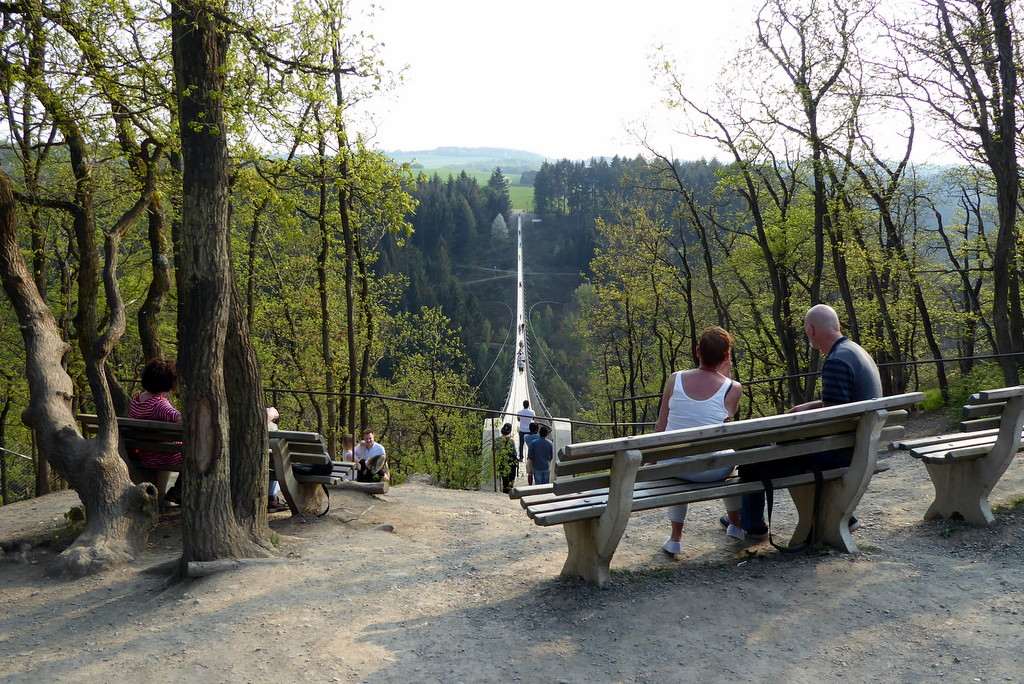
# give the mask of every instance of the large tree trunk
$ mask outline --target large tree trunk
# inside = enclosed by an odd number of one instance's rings
[[[257,358],[251,343],[243,303],[236,287],[232,287],[231,309],[224,365],[226,377],[232,378],[226,387],[229,404],[232,503],[236,520],[249,534],[258,543],[268,536],[267,520],[269,456],[269,447],[266,410]]]
[[[159,316],[166,296],[170,289],[171,282],[170,263],[167,257],[166,242],[165,215],[163,206],[158,197],[153,197],[147,212],[148,222],[148,239],[150,248],[151,280],[145,300],[137,315],[140,340],[144,358],[147,362],[154,359],[162,358],[162,350],[159,338]]]
[[[0,272],[5,290],[18,316],[26,352],[26,374],[30,391],[30,403],[22,418],[34,432],[39,450],[78,494],[86,510],[86,528],[73,545],[61,554],[60,561],[65,570],[78,574],[99,570],[113,564],[130,560],[144,545],[149,531],[155,522],[157,494],[153,484],[132,485],[127,468],[117,452],[117,432],[109,397],[105,392],[96,397],[101,429],[95,439],[87,440],[81,436],[72,410],[73,384],[61,361],[70,349],[61,337],[56,321],[43,300],[22,257],[16,236],[15,208],[12,188],[6,175],[0,173]],[[113,269],[108,275],[108,296],[117,294],[109,290]],[[117,248],[108,242],[108,258]],[[97,379],[103,384],[102,369]]]
[[[335,104],[338,110],[334,115],[338,148],[339,168],[339,180],[337,198],[342,228],[345,253],[344,284],[345,295],[349,401],[347,421],[349,432],[356,433],[356,399],[358,375],[357,354],[357,342],[355,332],[354,289],[354,243],[355,239],[350,212],[350,195],[348,185],[351,175],[347,131],[343,120],[345,103],[341,82],[341,67],[340,46],[336,42],[332,47],[332,62],[334,73]]]
[[[180,244],[178,330],[181,395],[183,399],[184,449],[182,512],[183,563],[249,555],[256,549],[245,530],[237,522],[232,505],[229,447],[229,411],[224,374],[225,348],[231,304],[231,278],[228,245],[228,160],[223,106],[228,38],[203,2],[183,1],[172,3],[172,38],[176,93],[179,107],[183,194],[179,240]]]

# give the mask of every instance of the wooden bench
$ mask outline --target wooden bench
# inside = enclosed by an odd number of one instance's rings
[[[291,466],[295,464],[327,464],[332,462],[323,438],[317,433],[290,431],[270,431],[271,466],[286,501],[293,514],[318,515],[327,509],[328,495],[324,487],[336,484],[342,480],[336,465],[329,476],[296,475]],[[178,470],[156,471],[142,468],[129,455],[131,450],[178,452],[182,450],[183,426],[177,423],[126,418],[118,418],[119,452],[128,465],[133,482],[154,482],[162,499],[170,474]],[[85,435],[95,434],[98,429],[98,420],[95,415],[79,414],[78,419]]]
[[[632,512],[763,491],[762,483],[731,477],[722,482],[688,483],[680,479],[688,474],[726,466],[739,466],[846,448],[853,450],[851,466],[824,471],[819,519],[812,522],[815,486],[813,472],[772,480],[774,489],[788,488],[800,515],[793,542],[804,542],[813,526],[815,543],[826,543],[848,553],[858,550],[848,528],[848,521],[877,467],[877,454],[902,436],[906,408],[920,401],[924,395],[915,393],[783,415],[631,437],[568,445],[555,457],[555,483],[514,488],[511,498],[519,498],[529,517],[540,526],[563,525],[569,552],[561,574],[603,585],[609,580],[609,565]]]
[[[957,517],[975,525],[990,525],[994,519],[988,499],[990,493],[1015,456],[1022,448],[1022,430],[1024,426],[1024,385],[978,392],[970,397],[970,403],[964,406],[960,432],[898,442],[896,446],[924,462],[935,489],[935,498],[924,516],[926,520]]]

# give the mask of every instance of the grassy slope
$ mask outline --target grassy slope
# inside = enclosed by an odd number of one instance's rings
[[[519,211],[532,211],[534,190],[532,185],[520,185],[521,174],[517,173],[505,174],[510,184],[510,197],[513,209]],[[481,186],[485,186],[491,175],[492,171],[484,171],[454,167],[438,167],[417,169],[416,172],[422,172],[428,175],[438,174],[443,177],[448,176],[456,176],[463,172],[476,179]]]

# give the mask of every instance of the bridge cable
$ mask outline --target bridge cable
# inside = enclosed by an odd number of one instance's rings
[[[564,379],[560,376],[550,358],[540,342],[540,339],[535,330],[532,324],[532,317],[528,317],[527,322],[531,333],[537,341],[537,345],[552,371],[565,387],[579,409],[586,410],[576,397],[572,389]]]

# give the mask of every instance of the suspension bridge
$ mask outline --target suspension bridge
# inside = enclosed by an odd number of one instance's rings
[[[519,422],[516,414],[523,409],[523,402],[527,401],[536,414],[536,421],[548,425],[552,431],[549,437],[553,442],[556,451],[571,442],[571,422],[552,417],[536,385],[531,361],[528,331],[529,323],[526,318],[526,284],[524,276],[523,239],[523,215],[518,213],[516,225],[516,243],[517,261],[515,285],[514,337],[515,349],[510,370],[509,388],[499,417],[485,419],[483,427],[483,476],[481,480],[481,489],[494,489],[500,478],[501,465],[487,456],[494,454],[494,446],[500,438],[501,427],[506,423],[511,423],[513,430],[513,437],[518,445]],[[518,480],[526,480],[525,453],[520,455],[525,464],[519,468]]]

